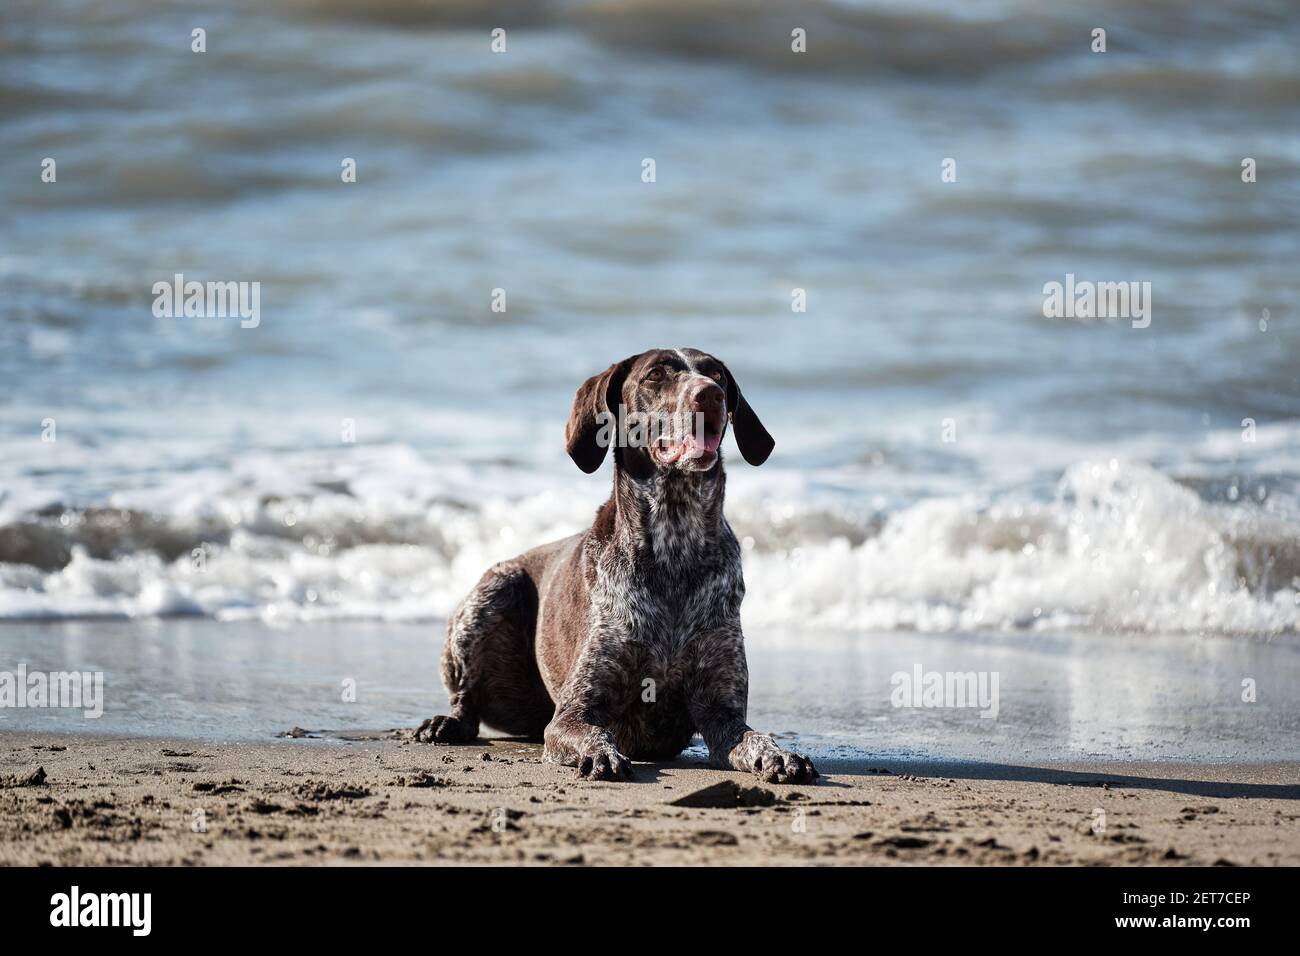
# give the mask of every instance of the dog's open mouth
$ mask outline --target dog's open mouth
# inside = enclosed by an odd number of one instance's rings
[[[652,449],[655,458],[661,466],[667,466],[682,461],[696,461],[707,464],[716,458],[722,435],[721,423],[705,421],[699,429],[688,432],[680,437],[660,437]]]

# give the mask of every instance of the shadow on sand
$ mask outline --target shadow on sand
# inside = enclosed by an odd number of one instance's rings
[[[874,776],[879,774],[878,767],[894,774],[905,773],[921,777],[935,777],[954,780],[1013,781],[1067,786],[1157,790],[1209,798],[1261,798],[1295,800],[1300,799],[1300,783],[1265,783],[1191,778],[1186,776],[1157,776],[1140,773],[1126,773],[1104,768],[1082,770],[997,763],[925,761],[879,761],[869,768],[858,760],[830,760],[819,761],[819,767],[827,777],[846,775]],[[1234,766],[1222,768],[1225,772],[1239,774],[1247,767]],[[1170,771],[1186,774],[1192,767],[1177,765]],[[1259,768],[1261,775],[1275,773],[1274,767],[1263,765]]]

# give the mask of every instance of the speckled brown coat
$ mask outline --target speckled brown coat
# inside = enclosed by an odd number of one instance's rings
[[[780,750],[770,736],[753,731],[746,723],[748,677],[739,613],[744,591],[739,545],[723,513],[725,479],[719,442],[730,422],[743,458],[755,466],[764,462],[775,445],[724,365],[710,355],[690,349],[657,349],[627,359],[588,380],[577,392],[566,431],[566,450],[583,471],[594,472],[606,457],[603,415],[626,411],[664,423],[649,442],[631,445],[614,440],[614,490],[587,531],[534,549],[490,568],[452,616],[441,665],[450,698],[450,713],[427,719],[416,734],[421,740],[460,744],[476,739],[480,722],[511,734],[543,737],[545,759],[573,766],[587,779],[631,778],[631,759],[667,759],[679,753],[699,731],[715,764],[755,773],[768,782],[808,782],[818,775],[808,757]]]

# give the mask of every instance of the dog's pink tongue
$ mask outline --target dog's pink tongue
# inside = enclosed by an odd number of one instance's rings
[[[687,434],[682,441],[686,457],[698,457],[703,454],[716,452],[721,440],[721,433],[715,434],[705,434],[702,438],[694,434]]]

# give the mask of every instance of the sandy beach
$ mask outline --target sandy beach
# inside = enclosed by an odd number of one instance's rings
[[[542,762],[539,744],[496,737],[460,748],[416,743],[410,729],[446,705],[433,668],[435,627],[349,624],[276,628],[205,621],[168,621],[155,627],[107,622],[31,625],[7,633],[7,650],[34,671],[74,663],[105,672],[102,716],[92,720],[76,709],[6,709],[0,716],[0,864],[115,865],[335,864],[722,865],[1300,865],[1300,761],[1294,759],[1296,652],[1293,642],[1203,640],[1145,638],[1141,654],[1108,636],[886,635],[853,638],[756,636],[751,645],[751,724],[774,731],[786,746],[811,753],[824,777],[814,786],[762,785],[747,775],[710,769],[698,744],[671,763],[637,765],[638,780],[625,784],[580,782],[573,770]],[[1001,705],[996,720],[970,709],[894,707],[888,675],[913,661],[1001,675]],[[1236,688],[1243,674],[1259,676],[1260,701],[1246,705]]]
[[[9,733],[0,742],[0,865],[459,864],[608,865],[1300,865],[1300,764],[1211,765],[1091,764],[1029,766],[823,761],[823,779],[813,786],[764,786],[741,774],[714,770],[694,760],[637,765],[638,779],[630,784],[575,781],[572,770],[544,763],[536,744],[498,739],[458,748],[414,743],[405,730],[341,739],[308,738],[249,744]]]

